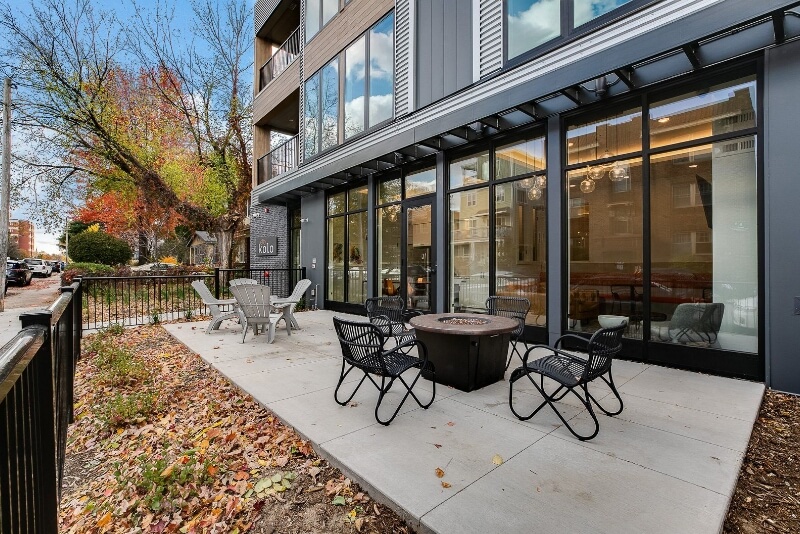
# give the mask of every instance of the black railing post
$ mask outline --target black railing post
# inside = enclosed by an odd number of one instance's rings
[[[220,270],[217,266],[214,269],[214,294],[216,299],[220,299],[220,282],[219,278],[220,274]]]
[[[34,386],[30,392],[25,392],[28,399],[33,399],[38,411],[35,417],[28,418],[27,424],[32,426],[24,433],[32,439],[31,445],[36,446],[36,458],[31,468],[29,483],[32,487],[32,494],[35,508],[42,512],[33,518],[38,532],[58,532],[57,522],[60,493],[60,485],[57,450],[57,426],[55,406],[56,399],[55,388],[55,371],[51,321],[52,313],[48,309],[21,314],[20,319],[23,329],[29,327],[44,328],[44,341],[36,357],[31,361]]]

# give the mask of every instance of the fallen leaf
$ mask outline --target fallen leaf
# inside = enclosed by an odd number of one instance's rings
[[[435,473],[438,478],[442,478],[443,477],[445,473],[441,468],[437,467],[435,470]]]
[[[172,464],[166,468],[162,471],[160,475],[162,478],[166,478],[170,476],[174,469],[174,464]]]
[[[434,445],[437,449],[442,448],[442,445],[440,444],[434,444]]]
[[[346,504],[346,499],[342,496],[337,496],[332,500],[331,504],[334,505],[338,506],[342,506]]]
[[[451,484],[447,482],[443,481],[441,483],[442,487],[446,489],[451,487]]]
[[[496,453],[492,459],[492,462],[496,465],[500,466],[503,462],[503,459],[497,454]]]
[[[107,525],[111,522],[112,517],[110,512],[107,512],[106,514],[101,517],[98,521],[96,525],[98,527],[103,527]]]
[[[448,425],[446,426],[451,426],[451,427],[455,425],[455,423],[451,421],[452,422],[445,423]]]
[[[364,518],[362,517],[355,519],[355,527],[358,532],[361,532],[362,526],[363,528]]]

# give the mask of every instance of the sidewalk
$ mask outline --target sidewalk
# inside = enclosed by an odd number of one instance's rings
[[[721,529],[764,390],[764,385],[617,360],[612,369],[626,407],[616,418],[600,416],[600,433],[592,442],[580,442],[570,435],[548,407],[528,422],[518,421],[508,409],[508,381],[468,393],[437,385],[435,403],[425,411],[409,400],[389,428],[376,424],[374,413],[377,391],[365,383],[350,405],[342,408],[332,400],[341,365],[341,351],[332,328],[332,311],[313,311],[296,315],[303,329],[288,336],[281,324],[273,344],[266,344],[266,336],[249,337],[242,345],[240,326],[228,320],[217,334],[205,335],[205,323],[164,324],[170,333],[312,442],[316,450],[368,490],[373,497],[395,508],[418,531],[444,533],[526,532],[549,533],[718,533]],[[563,403],[563,413],[579,424],[588,420],[573,403]],[[517,394],[522,401],[538,402],[532,387]],[[598,399],[610,393],[597,386],[593,392]],[[435,476],[437,466],[446,472],[442,480]],[[501,466],[492,462],[496,454],[503,459]]]

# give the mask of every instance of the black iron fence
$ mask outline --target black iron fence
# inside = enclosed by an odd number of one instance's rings
[[[215,284],[213,275],[201,274],[95,277],[83,277],[83,295],[84,299],[83,314],[84,323],[88,329],[104,328],[112,324],[131,325],[143,325],[207,312],[200,297],[191,285],[194,280],[202,280],[211,290]]]
[[[114,324],[130,326],[148,324],[209,313],[200,296],[191,285],[196,280],[202,281],[217,298],[231,298],[229,283],[233,278],[251,278],[262,284],[269,285],[273,295],[288,296],[298,281],[305,277],[305,268],[295,269],[222,269],[216,268],[213,274],[151,275],[101,277],[84,277],[82,281],[83,307],[83,322],[86,329],[98,329]]]
[[[66,445],[67,428],[73,417],[73,384],[76,362],[80,355],[81,322],[81,283],[77,281],[71,285],[61,288],[61,295],[48,309],[24,314],[20,317],[23,328],[0,351],[0,460],[0,530],[4,533],[53,533],[58,531],[57,521]]]
[[[229,269],[215,269],[214,280],[214,296],[221,299],[232,298],[229,287],[231,279],[242,278],[248,278],[270,287],[270,294],[283,297],[289,296],[297,282],[306,277],[306,269],[305,267],[294,269],[243,269],[239,268]]]

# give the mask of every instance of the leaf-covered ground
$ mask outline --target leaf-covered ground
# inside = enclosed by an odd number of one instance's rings
[[[318,532],[411,532],[393,511],[377,503],[315,454],[309,444],[170,336],[158,325],[123,331],[116,328],[84,339],[84,353],[77,370],[75,422],[70,428],[60,515],[61,533],[96,532],[214,532],[295,533]]]
[[[758,418],[753,431],[723,531],[727,534],[784,533],[793,534],[800,532],[800,397],[783,394],[768,390],[765,395]]]

